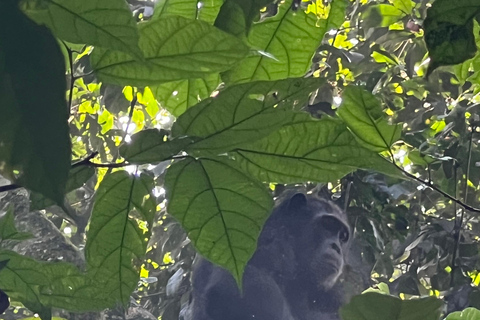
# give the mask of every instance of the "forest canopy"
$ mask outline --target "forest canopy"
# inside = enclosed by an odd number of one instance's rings
[[[1,0],[0,5],[0,310],[7,309],[4,319],[99,319],[100,315],[118,315],[123,319],[178,319],[190,295],[190,272],[196,252],[231,272],[238,284],[255,249],[259,234],[274,205],[273,199],[291,188],[320,193],[346,210],[354,239],[344,277],[350,302],[339,311],[343,320],[367,319],[432,320],[480,319],[479,225],[480,201],[480,95],[480,2],[473,0],[174,0]]]

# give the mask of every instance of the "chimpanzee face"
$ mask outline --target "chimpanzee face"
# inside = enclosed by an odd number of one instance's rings
[[[297,230],[297,239],[295,247],[296,255],[298,259],[297,263],[304,266],[301,268],[310,275],[316,282],[317,286],[327,290],[332,287],[338,279],[343,270],[344,264],[344,253],[350,237],[350,230],[346,220],[345,215],[338,207],[334,206],[329,203],[314,199],[309,198],[308,202],[304,202],[301,206],[297,206],[295,215],[298,219],[294,224]]]

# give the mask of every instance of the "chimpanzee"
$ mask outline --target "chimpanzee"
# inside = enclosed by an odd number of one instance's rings
[[[257,249],[246,267],[243,279],[243,293],[241,293],[232,276],[225,270],[204,259],[200,260],[193,272],[193,287],[192,302],[187,319],[192,320],[326,320],[339,319],[338,310],[342,303],[342,290],[340,284],[336,283],[344,267],[344,254],[350,235],[350,230],[344,212],[331,202],[314,196],[297,193],[279,204],[268,219],[259,237]]]

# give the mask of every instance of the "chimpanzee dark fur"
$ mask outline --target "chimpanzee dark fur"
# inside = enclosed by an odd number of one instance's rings
[[[342,303],[342,290],[337,281],[343,269],[345,251],[350,235],[350,230],[344,213],[334,203],[298,192],[278,205],[266,223],[259,238],[257,250],[247,265],[243,279],[243,296],[240,292],[233,278],[228,272],[204,259],[200,260],[193,273],[193,299],[187,320],[326,320],[339,319],[338,310]]]

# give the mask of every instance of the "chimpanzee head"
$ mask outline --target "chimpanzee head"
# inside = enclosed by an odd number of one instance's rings
[[[285,258],[295,261],[284,261],[284,264],[294,270],[296,278],[308,279],[315,283],[317,287],[326,290],[330,289],[336,282],[343,271],[345,251],[350,237],[350,230],[345,213],[337,206],[331,202],[314,196],[297,193],[280,204],[272,214],[271,219],[266,225],[270,225],[277,230],[283,230],[282,248],[276,247],[283,252],[289,252],[284,248],[291,248],[292,256]],[[295,266],[290,265],[295,262]]]

